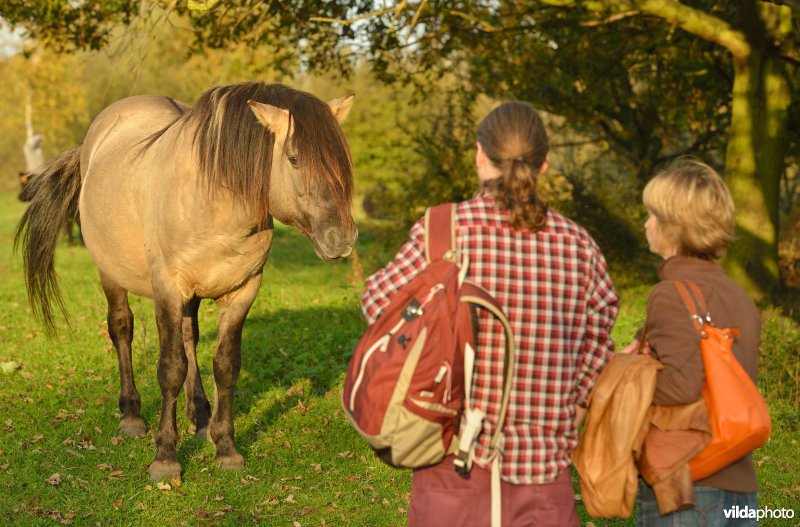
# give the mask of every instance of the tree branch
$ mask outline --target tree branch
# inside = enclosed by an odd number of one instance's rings
[[[746,60],[751,53],[751,49],[744,34],[736,30],[724,20],[683,4],[677,0],[540,0],[542,4],[557,7],[581,7],[589,11],[611,13],[611,17],[634,10],[642,14],[655,16],[676,25],[686,31],[709,41],[715,42],[729,50],[734,57],[740,60]]]
[[[630,2],[622,2],[639,10],[643,13],[659,17],[680,27],[686,31],[709,41],[715,42],[729,50],[734,57],[740,60],[746,60],[752,51],[744,34],[732,28],[728,23],[721,19],[685,5],[676,0],[630,0]]]

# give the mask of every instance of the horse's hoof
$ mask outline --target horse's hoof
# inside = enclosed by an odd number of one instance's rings
[[[150,476],[153,481],[166,480],[170,480],[180,477],[181,467],[177,461],[160,461],[156,460],[151,463],[148,469]]]
[[[234,451],[233,453],[226,455],[217,455],[215,461],[221,470],[226,470],[237,471],[244,468],[244,459],[242,455]]]
[[[208,427],[204,427],[195,431],[194,432],[194,437],[197,439],[204,441],[208,440],[209,437],[208,432]]]
[[[118,427],[125,435],[137,437],[143,436],[147,434],[147,428],[143,419],[140,417],[129,416],[121,418]]]

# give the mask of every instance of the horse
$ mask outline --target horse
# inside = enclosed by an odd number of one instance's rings
[[[215,460],[222,469],[241,469],[245,461],[234,445],[233,398],[240,367],[242,327],[259,288],[274,233],[273,218],[298,230],[311,241],[318,257],[328,262],[348,256],[357,238],[357,229],[351,214],[354,173],[349,147],[340,125],[352,108],[353,94],[326,103],[315,96],[283,85],[252,82],[210,88],[191,106],[164,96],[142,95],[125,98],[106,107],[91,124],[82,143],[56,156],[33,179],[33,197],[16,230],[15,247],[21,243],[28,296],[33,311],[50,335],[55,333],[53,302],[69,323],[54,267],[55,246],[65,218],[78,208],[85,244],[99,271],[100,281],[108,303],[108,331],[119,358],[121,431],[132,436],[146,435],[147,427],[140,413],[141,400],[133,378],[131,355],[133,320],[127,293],[153,298],[159,339],[157,375],[162,399],[160,417],[155,435],[156,455],[147,470],[153,480],[180,477],[181,467],[177,458],[176,403],[183,385],[191,431],[200,439],[209,436],[216,449]],[[195,351],[199,335],[197,317],[200,300],[213,298],[219,306],[217,347],[212,361],[216,391],[212,408],[202,387]]]

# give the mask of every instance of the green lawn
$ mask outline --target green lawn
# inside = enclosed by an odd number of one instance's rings
[[[404,526],[411,474],[384,466],[344,420],[339,404],[341,380],[352,348],[364,327],[358,307],[362,276],[353,259],[333,265],[317,260],[309,243],[289,228],[278,229],[261,290],[245,326],[241,375],[236,396],[236,441],[248,465],[239,473],[221,472],[213,465],[214,447],[185,434],[188,424],[179,406],[181,481],[163,489],[149,480],[146,469],[155,451],[152,433],[141,439],[122,437],[116,430],[118,385],[116,357],[106,333],[105,303],[93,263],[83,247],[60,246],[57,261],[64,297],[71,314],[71,330],[63,326],[57,339],[46,339],[28,311],[20,259],[11,252],[13,230],[24,208],[11,192],[0,194],[0,373],[0,525],[224,525],[253,524],[291,526]],[[800,509],[797,399],[771,398],[776,430],[770,442],[755,455],[762,483],[761,504]],[[134,369],[142,400],[142,413],[151,428],[157,421],[160,398],[156,376],[157,336],[151,301],[130,297],[135,317]],[[213,394],[211,358],[215,336],[215,304],[205,301],[200,310],[201,341],[198,354],[207,393]],[[642,319],[647,285],[622,291],[624,305],[614,336],[621,341],[629,339]],[[798,324],[772,311],[769,330],[775,336],[772,352],[782,357],[800,345]],[[792,374],[791,367],[777,366],[773,376],[776,393],[792,392],[780,376]],[[633,525],[624,521],[594,520],[594,525]],[[369,251],[369,234],[358,243],[361,253]]]

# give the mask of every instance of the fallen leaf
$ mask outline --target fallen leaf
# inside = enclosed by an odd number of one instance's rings
[[[22,377],[29,380],[33,378],[34,376],[34,374],[30,372],[26,371],[19,372]]]
[[[158,489],[166,492],[171,491],[172,487],[169,483],[159,482],[158,481],[157,487]]]
[[[123,501],[122,499],[116,499],[114,503],[114,507],[118,509],[121,505],[122,505]]]
[[[10,463],[5,463],[1,465],[0,466],[0,470],[7,471],[10,465],[8,464]]]
[[[59,486],[61,482],[61,478],[59,473],[54,473],[45,480],[48,484],[55,486]]]
[[[114,446],[118,446],[119,444],[123,442],[123,437],[119,436],[112,436],[110,440],[112,445]]]
[[[298,502],[295,499],[293,494],[291,494],[286,497],[286,498],[282,500],[284,503],[288,503],[293,504]]]
[[[322,465],[320,464],[314,464],[313,467],[316,473],[322,473]]]
[[[10,374],[12,373],[21,367],[18,362],[12,361],[8,361],[6,362],[0,363],[0,370],[4,374]]]
[[[243,478],[241,478],[240,482],[243,486],[247,486],[251,484],[253,482],[259,481],[259,479],[258,478],[251,475],[248,475]]]
[[[223,501],[224,497],[225,496],[221,494],[217,494],[215,498],[216,501]]]
[[[174,487],[178,487],[180,486],[182,482],[180,476],[176,476],[170,479],[170,484]]]

